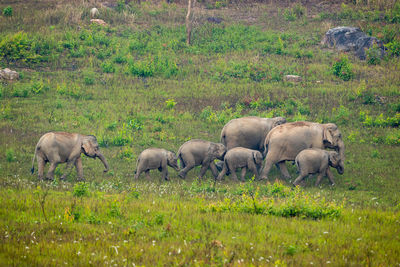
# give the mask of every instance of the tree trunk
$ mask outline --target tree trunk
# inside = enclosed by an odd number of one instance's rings
[[[192,17],[193,17],[191,12],[192,6],[192,0],[188,0],[188,11],[186,17],[186,28],[187,38],[186,42],[189,46],[191,44],[191,40],[192,22]],[[193,0],[193,7],[195,3],[195,0]]]

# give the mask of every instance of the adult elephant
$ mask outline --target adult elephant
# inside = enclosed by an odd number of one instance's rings
[[[286,123],[286,119],[282,117],[268,118],[262,118],[254,116],[245,117],[234,119],[228,122],[223,128],[221,132],[221,143],[225,145],[228,151],[229,150],[235,147],[242,147],[260,151],[260,152],[264,152],[264,141],[268,133],[275,127],[282,124]]]
[[[34,156],[32,160],[32,167],[31,172],[34,173],[34,161],[36,156],[38,163],[38,177],[42,181],[45,164],[49,162],[50,166],[46,176],[46,179],[54,180],[54,171],[59,163],[67,163],[65,172],[61,177],[61,179],[65,179],[73,163],[75,165],[79,179],[83,180],[83,172],[81,156],[82,153],[89,157],[94,159],[97,157],[101,160],[105,168],[104,172],[109,171],[109,166],[103,154],[100,152],[96,137],[92,135],[82,135],[77,133],[57,132],[50,132],[43,135],[39,140],[36,146]]]
[[[301,121],[280,125],[271,130],[267,136],[264,143],[264,153],[266,153],[265,164],[264,168],[261,174],[261,179],[268,179],[268,174],[271,168],[274,164],[278,164],[281,174],[287,179],[291,178],[285,164],[285,161],[294,161],[296,157],[302,150],[310,148],[321,148],[319,149],[330,148],[335,149],[339,154],[340,160],[344,162],[345,156],[345,148],[341,133],[337,126],[332,123],[323,124],[310,122]]]

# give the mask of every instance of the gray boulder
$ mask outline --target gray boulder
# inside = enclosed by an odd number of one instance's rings
[[[333,47],[340,51],[349,52],[354,52],[359,59],[364,60],[366,59],[366,54],[365,50],[369,49],[375,44],[379,50],[382,58],[385,48],[382,41],[374,37],[368,36],[357,27],[337,27],[327,31],[322,42],[323,45],[327,45],[329,47]]]

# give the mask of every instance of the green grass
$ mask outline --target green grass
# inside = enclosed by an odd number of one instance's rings
[[[107,28],[89,24],[89,3],[79,1],[50,2],[42,0],[33,2],[19,1],[0,6],[1,11],[11,6],[12,15],[0,15],[0,68],[8,67],[19,72],[20,80],[12,82],[0,81],[0,265],[7,265],[87,265],[240,265],[298,265],[353,265],[399,265],[399,184],[400,132],[399,127],[400,99],[398,6],[391,0],[349,3],[324,6],[279,3],[263,4],[241,4],[224,1],[199,3],[201,11],[193,28],[192,46],[186,45],[184,22],[186,4],[178,2],[173,4],[146,2],[125,4],[122,0],[114,7],[99,7],[100,17],[108,23]],[[307,178],[301,191],[289,189],[290,181],[282,180],[276,168],[272,169],[270,183],[262,182],[233,183],[229,179],[214,186],[209,171],[204,181],[198,182],[199,167],[190,172],[186,181],[180,180],[174,170],[170,169],[171,183],[162,181],[157,171],[151,172],[151,180],[132,181],[138,153],[151,146],[177,151],[180,145],[193,137],[217,142],[223,125],[231,119],[250,115],[267,117],[284,116],[289,121],[305,120],[336,123],[342,131],[346,147],[345,173],[342,177],[335,173],[336,186],[331,188],[326,178],[318,189],[314,187],[315,177]],[[73,170],[65,182],[38,183],[36,175],[29,175],[34,148],[41,135],[49,131],[67,131],[95,135],[110,166],[110,171],[103,175],[101,162],[83,157],[85,183],[77,183],[77,175]],[[318,45],[327,29],[340,25],[360,26],[367,34],[380,37],[388,46],[388,53],[382,60],[360,61],[350,53],[345,55]],[[282,80],[285,74],[299,74],[304,80],[297,84]],[[210,16],[223,18],[221,25],[207,22]],[[55,172],[57,180],[62,174],[65,166],[60,165]],[[294,166],[287,164],[293,180],[297,175]]]

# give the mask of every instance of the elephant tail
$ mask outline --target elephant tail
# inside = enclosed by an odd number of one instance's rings
[[[32,161],[31,174],[35,173],[34,172],[34,164],[37,152],[39,149],[38,145],[37,147],[36,145],[34,155]]]
[[[140,161],[140,155],[137,160],[137,165],[135,166],[137,166],[135,171],[134,172],[135,175],[137,173],[137,169],[139,165]]]
[[[297,168],[297,173],[301,172],[300,171],[300,164],[296,159],[295,162],[292,164],[295,164]]]

